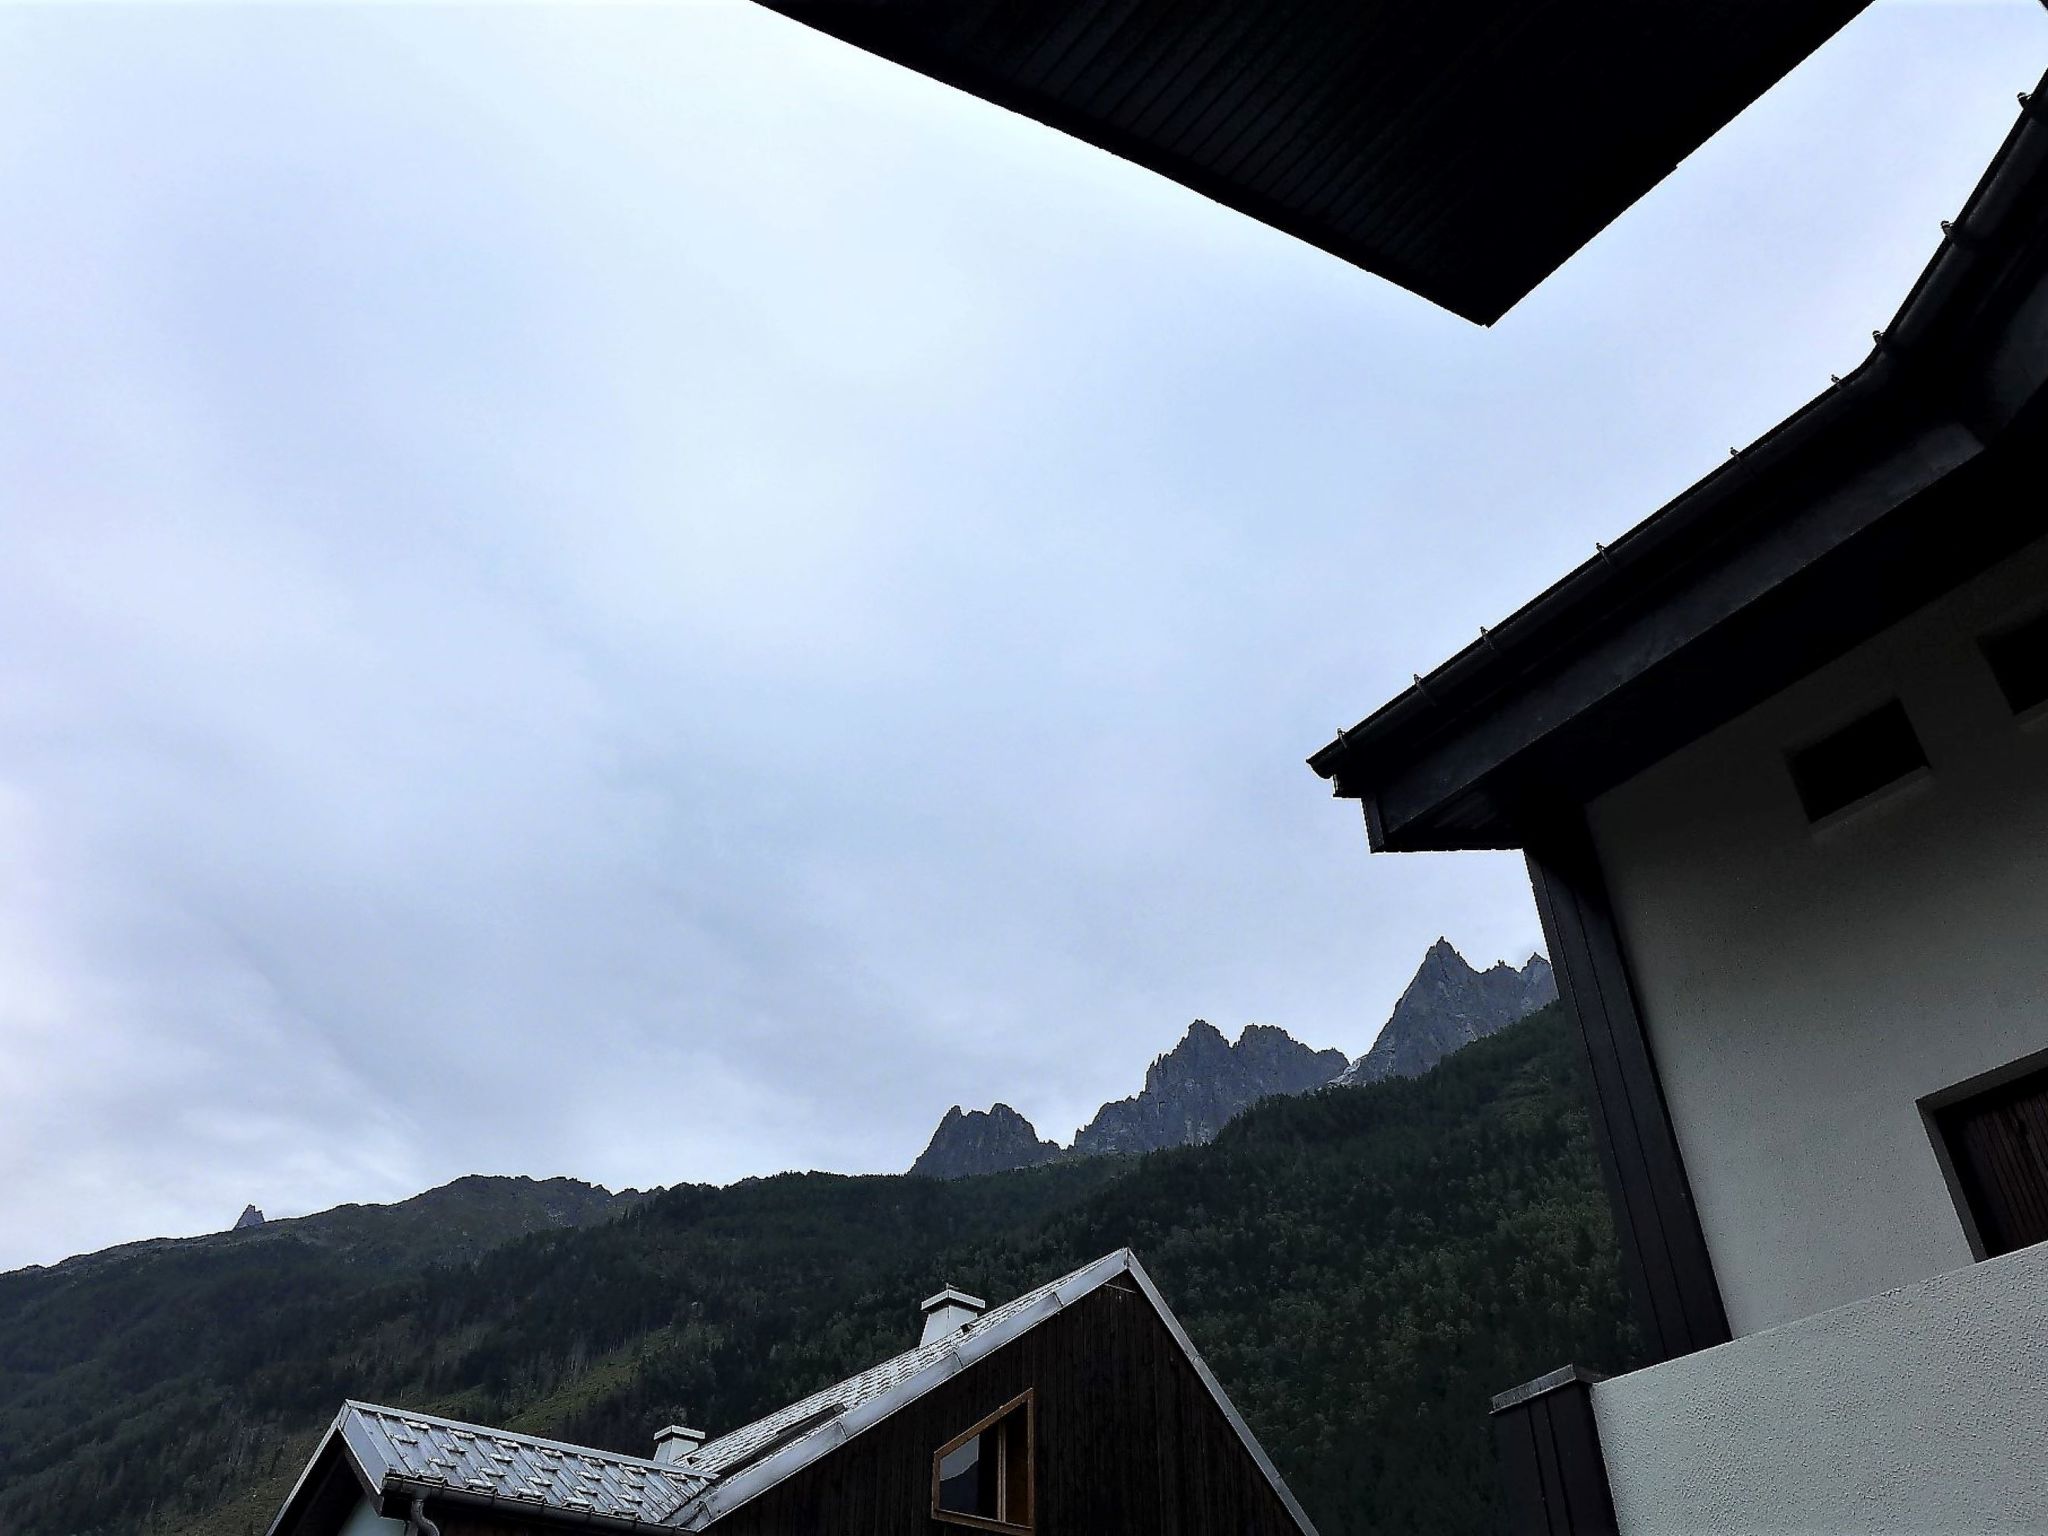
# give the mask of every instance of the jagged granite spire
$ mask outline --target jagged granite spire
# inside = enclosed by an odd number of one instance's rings
[[[1140,1094],[1104,1105],[1075,1138],[1075,1153],[1135,1153],[1208,1142],[1233,1116],[1264,1098],[1301,1093],[1324,1085],[1345,1068],[1347,1060],[1341,1050],[1318,1051],[1293,1039],[1286,1031],[1269,1025],[1247,1025],[1234,1046],[1208,1021],[1196,1019],[1174,1049],[1152,1061]]]
[[[1039,1165],[1060,1156],[1062,1150],[1053,1142],[1041,1140],[1030,1122],[1008,1105],[998,1102],[987,1111],[964,1111],[957,1104],[946,1113],[926,1148],[908,1170],[910,1174],[939,1178],[955,1178]]]
[[[1371,1083],[1391,1077],[1413,1077],[1427,1071],[1450,1052],[1516,1022],[1558,997],[1555,981],[1548,959],[1536,953],[1519,970],[1501,961],[1483,973],[1474,970],[1445,938],[1438,938],[1369,1051],[1337,1078],[1343,1084]]]
[[[250,1203],[233,1225],[232,1230],[239,1231],[262,1226],[266,1219],[262,1211]]]

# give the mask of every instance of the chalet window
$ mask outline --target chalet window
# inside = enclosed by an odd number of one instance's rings
[[[1902,705],[1894,699],[1814,743],[1789,753],[1788,766],[1809,820],[1816,823],[1927,766],[1927,759]]]
[[[1928,1111],[1959,1204],[1972,1228],[1973,1244],[1986,1259],[2048,1239],[2048,1066],[2037,1065],[2022,1075],[1952,1098]]]
[[[2048,701],[2048,612],[2016,627],[1981,639],[1981,650],[2012,711],[2018,715]]]
[[[1033,1529],[1033,1481],[1035,1457],[1033,1393],[1028,1390],[941,1447],[933,1457],[932,1516],[943,1522],[995,1531],[1028,1532]]]

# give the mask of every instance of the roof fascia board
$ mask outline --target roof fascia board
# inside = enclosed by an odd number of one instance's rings
[[[1652,581],[1681,575],[1737,504],[1758,504],[1759,474],[1768,479],[1788,457],[1797,460],[1882,397],[1925,398],[1931,389],[1954,398],[1942,411],[1985,443],[2002,433],[2048,383],[2048,276],[2041,275],[2039,198],[2048,172],[2048,75],[2044,77],[1954,221],[1869,357],[1851,374],[1496,626],[1310,757],[1310,766],[1343,796],[1364,800],[1369,841],[1376,851],[1504,845],[1506,835],[1477,840],[1426,837],[1415,814],[1385,804],[1396,781],[1406,785],[1432,757],[1448,754],[1450,737],[1484,729],[1500,698],[1548,686],[1561,657],[1573,654],[1579,633],[1599,630],[1602,601],[1614,608],[1630,574]]]
[[[2011,320],[1988,354],[1974,402],[1973,418],[1981,433],[1993,433],[2004,430],[2048,384],[2048,273],[2044,273],[2016,302]]]
[[[404,1517],[416,1497],[438,1506],[457,1506],[499,1513],[514,1513],[523,1524],[543,1528],[629,1532],[644,1536],[651,1532],[676,1529],[644,1520],[565,1508],[533,1500],[513,1498],[395,1474],[385,1480],[379,1508],[388,1517]]]
[[[1512,778],[1515,763],[1551,734],[1597,708],[1648,672],[1794,578],[1981,453],[1983,445],[1973,432],[1955,421],[1934,422],[1720,563],[1701,572],[1678,593],[1612,628],[1541,682],[1508,693],[1394,773],[1375,782],[1369,792],[1376,812],[1376,852],[1439,847],[1431,836],[1430,817],[1440,806],[1494,778]]]
[[[1342,782],[1380,753],[1403,753],[1412,739],[1426,735],[1443,716],[1444,701],[1497,685],[1495,675],[1516,665],[1533,671],[1548,652],[1562,648],[1554,633],[1561,622],[1588,623],[1580,611],[1598,601],[1620,573],[1670,567],[1726,513],[1726,509],[1783,461],[1844,424],[1887,380],[1892,364],[1882,353],[1874,354],[1833,389],[1812,401],[1624,534],[1562,577],[1438,667],[1310,756],[1308,765],[1322,778],[1337,780],[1339,796],[1357,795]]]
[[[350,1412],[346,1404],[336,1415],[267,1529],[266,1536],[281,1536],[300,1518],[306,1503],[314,1497],[337,1457],[343,1460],[359,1484],[365,1497],[376,1499],[379,1492],[378,1480],[372,1478],[354,1448],[349,1445],[344,1430],[344,1423]]]

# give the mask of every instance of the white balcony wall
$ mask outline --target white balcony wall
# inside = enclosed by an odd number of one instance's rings
[[[2048,541],[2042,542],[1594,801],[1589,812],[1705,1234],[1734,1332],[1745,1334],[1963,1265],[1972,1255],[1917,1105],[1924,1096],[2048,1047],[2048,726],[2015,719],[1978,649],[1978,636],[2048,603]],[[1919,781],[1832,826],[1809,826],[1785,763],[1785,754],[1895,696],[1903,701],[1932,767]]]
[[[2048,1531],[2048,1243],[1972,1266],[1596,1385],[1593,1404],[1622,1536],[1766,1536],[1770,1533],[1857,1533],[1861,1536],[1979,1536]]]

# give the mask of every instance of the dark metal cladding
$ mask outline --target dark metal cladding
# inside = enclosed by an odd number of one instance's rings
[[[1869,2],[1862,0],[1480,0],[1454,5],[1395,0],[760,0],[775,11],[1107,149],[1407,288],[1470,320],[1489,324]]]
[[[1491,1423],[1506,1497],[1506,1530],[1514,1536],[1615,1536],[1618,1527],[1601,1452],[1591,1392],[1602,1376],[1568,1366],[1495,1398]]]
[[[1592,1088],[1592,1130],[1639,1326],[1654,1360],[1670,1359],[1728,1341],[1731,1331],[1599,863],[1583,817],[1573,808],[1552,808],[1549,825],[1528,850],[1528,864],[1544,935],[1568,1014],[1577,1026],[1588,1085]]]

